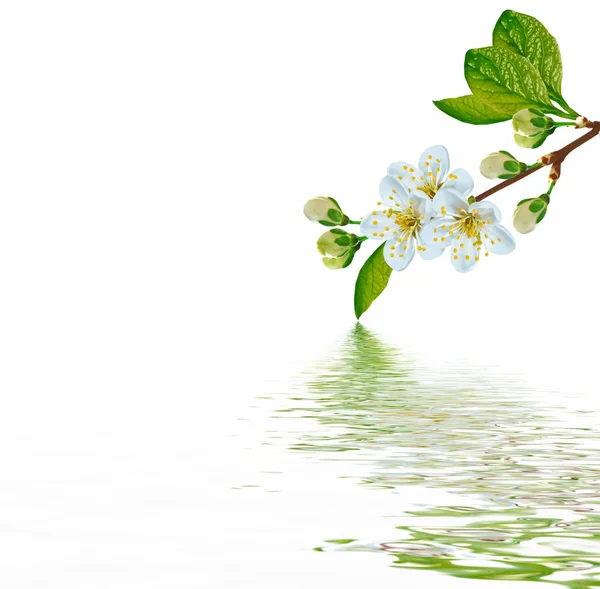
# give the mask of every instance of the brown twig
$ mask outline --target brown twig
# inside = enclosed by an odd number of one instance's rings
[[[475,201],[480,201],[505,188],[519,181],[542,168],[549,165],[552,165],[560,169],[560,165],[569,154],[576,149],[596,136],[600,134],[600,120],[594,122],[590,122],[586,125],[590,130],[584,135],[556,151],[546,155],[540,158],[538,165],[530,168],[511,178],[506,180],[475,197]]]

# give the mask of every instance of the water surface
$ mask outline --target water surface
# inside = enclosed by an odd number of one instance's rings
[[[314,551],[323,552],[371,553],[381,567],[429,569],[455,577],[510,581],[549,582],[573,588],[600,585],[600,456],[600,439],[592,412],[567,406],[539,391],[530,391],[520,374],[492,374],[483,367],[454,364],[431,370],[361,325],[356,325],[337,346],[294,379],[282,407],[273,407],[266,443],[285,447],[287,452],[301,454],[315,469],[326,464],[330,476],[369,490],[379,523],[376,537],[363,535],[365,526],[359,522],[353,532],[351,522],[360,515],[345,504],[348,534],[339,538],[325,527],[314,530]]]

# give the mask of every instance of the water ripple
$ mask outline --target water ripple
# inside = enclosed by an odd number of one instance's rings
[[[399,492],[407,486],[442,491],[444,497],[451,496],[456,504],[429,501],[405,507],[400,515],[381,514],[392,521],[389,537],[375,539],[347,538],[322,540],[316,551],[365,551],[390,555],[394,567],[428,568],[463,578],[544,581],[574,588],[600,586],[600,435],[589,423],[590,412],[577,412],[536,402],[523,386],[518,375],[498,377],[462,365],[429,372],[358,324],[331,356],[320,361],[295,384],[291,405],[277,412],[275,418],[301,417],[311,424],[288,441],[291,450],[307,453],[319,460],[336,460],[353,467],[349,476],[380,493]]]

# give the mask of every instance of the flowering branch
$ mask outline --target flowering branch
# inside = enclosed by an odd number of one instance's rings
[[[464,75],[472,94],[433,101],[438,109],[463,123],[489,125],[511,120],[515,145],[522,148],[537,149],[558,129],[568,127],[587,130],[575,140],[529,164],[521,161],[505,150],[490,153],[480,162],[479,171],[486,178],[500,181],[497,185],[477,196],[473,195],[474,180],[464,168],[451,169],[448,152],[443,145],[434,145],[424,151],[416,165],[397,160],[388,166],[386,175],[379,184],[379,200],[373,210],[359,220],[351,219],[333,197],[316,197],[306,203],[304,213],[311,220],[329,228],[316,242],[324,265],[331,270],[347,268],[365,240],[380,242],[378,246],[364,263],[357,277],[354,298],[355,315],[359,319],[386,287],[392,271],[404,271],[416,256],[430,261],[448,251],[451,264],[459,272],[467,272],[491,254],[510,254],[516,247],[515,239],[501,223],[501,211],[487,198],[543,168],[548,168],[548,183],[540,196],[523,198],[516,206],[511,219],[514,229],[521,234],[531,233],[545,217],[564,161],[570,153],[600,134],[600,120],[592,122],[570,107],[562,95],[562,64],[557,41],[536,18],[507,9],[500,15],[492,34],[492,46],[467,50],[464,62]],[[348,232],[341,226],[356,226],[361,236]],[[567,121],[556,120],[550,115],[556,116]]]
[[[560,166],[566,157],[573,151],[599,134],[600,134],[600,120],[593,122],[588,122],[585,126],[591,130],[584,135],[560,149],[544,156],[539,160],[538,164],[533,166],[511,178],[506,180],[475,197],[475,201],[479,202],[499,191],[521,180],[545,166],[551,165],[555,168],[560,169]]]

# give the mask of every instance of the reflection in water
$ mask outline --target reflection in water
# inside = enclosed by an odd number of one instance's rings
[[[458,577],[556,582],[568,587],[600,586],[600,518],[598,511],[600,492],[600,434],[586,427],[577,427],[577,412],[565,418],[566,410],[533,403],[515,377],[499,380],[460,366],[432,374],[424,371],[358,324],[333,357],[323,361],[298,385],[294,408],[285,411],[314,421],[292,448],[324,459],[333,456],[360,470],[360,482],[383,492],[411,486],[415,497],[420,489],[429,489],[426,499],[438,492],[444,498],[438,504],[417,505],[393,519],[396,529],[376,543],[352,539],[326,539],[317,550],[380,551],[394,556],[393,566],[435,569]]]

